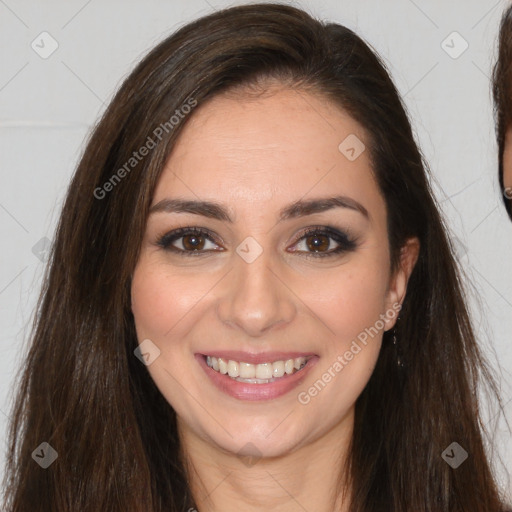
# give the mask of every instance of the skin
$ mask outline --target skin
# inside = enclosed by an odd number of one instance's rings
[[[178,414],[179,437],[192,470],[191,487],[200,511],[310,510],[331,512],[340,462],[345,460],[347,445],[353,433],[354,404],[372,374],[381,346],[383,329],[306,405],[299,403],[296,394],[309,388],[350,346],[357,335],[374,324],[395,303],[401,303],[419,248],[415,238],[404,246],[399,270],[391,274],[385,204],[372,174],[367,150],[351,162],[337,148],[350,133],[365,141],[364,129],[343,111],[320,96],[270,85],[266,94],[256,97],[240,93],[219,95],[197,108],[180,136],[156,188],[153,205],[165,198],[209,199],[224,204],[236,221],[232,223],[187,213],[151,213],[132,283],[132,305],[139,342],[149,337],[162,353],[147,368],[159,389]],[[320,359],[299,387],[276,399],[257,402],[243,401],[224,394],[214,387],[193,356],[214,349],[255,352],[275,350],[314,352]],[[203,250],[224,249],[197,257],[179,256],[158,246],[159,237],[181,226],[209,228],[222,242],[206,241]],[[303,228],[330,225],[358,240],[355,250],[323,258],[304,257],[315,249],[301,237]],[[278,222],[278,210],[297,200],[339,195],[347,196],[363,205],[369,217],[351,208],[336,208],[304,217]],[[264,252],[249,265],[235,250],[248,235],[257,240]],[[339,245],[335,240],[328,238],[327,252]],[[391,329],[395,319],[385,323],[384,330]],[[183,249],[183,237],[173,244]],[[240,455],[254,457],[250,463]],[[343,502],[338,510],[348,510]]]
[[[505,191],[504,192],[508,199],[512,199],[512,127],[509,127],[505,135],[505,143],[503,157],[503,182]]]

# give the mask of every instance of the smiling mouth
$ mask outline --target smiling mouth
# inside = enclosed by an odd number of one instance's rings
[[[207,366],[219,373],[227,376],[236,381],[252,384],[267,384],[294,374],[302,370],[312,356],[306,356],[283,360],[254,364],[211,356],[204,356]]]

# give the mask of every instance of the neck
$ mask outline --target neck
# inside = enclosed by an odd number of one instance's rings
[[[348,512],[348,500],[350,493],[346,491],[348,487],[339,483],[340,478],[347,477],[342,472],[353,430],[353,408],[334,428],[311,441],[295,447],[278,456],[266,457],[262,454],[250,453],[250,448],[242,455],[225,450],[211,441],[198,436],[178,419],[180,437],[187,463],[191,492],[199,512],[239,512],[254,512],[263,510],[285,512],[295,512],[299,510],[314,510],[318,512]]]

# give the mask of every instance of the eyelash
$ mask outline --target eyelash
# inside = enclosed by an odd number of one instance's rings
[[[341,253],[354,251],[357,246],[356,240],[350,239],[348,235],[328,226],[306,228],[294,244],[295,246],[304,239],[314,235],[328,236],[338,243],[338,247],[326,252],[315,252],[293,251],[298,253],[305,257],[319,258],[332,257]],[[157,241],[157,245],[166,250],[171,251],[186,257],[197,257],[203,255],[207,252],[212,252],[211,250],[203,251],[199,250],[187,251],[170,245],[177,240],[187,235],[193,235],[204,236],[217,245],[221,245],[215,241],[215,236],[208,230],[204,228],[190,227],[185,227],[174,230],[160,237]]]

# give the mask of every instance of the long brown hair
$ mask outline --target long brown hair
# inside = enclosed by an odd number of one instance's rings
[[[90,136],[71,183],[57,229],[35,321],[31,345],[19,386],[10,434],[6,502],[8,512],[185,511],[194,506],[176,428],[175,413],[157,389],[144,365],[133,355],[137,342],[130,305],[130,285],[156,183],[180,132],[198,106],[216,94],[238,86],[265,86],[265,78],[275,78],[287,86],[309,91],[341,106],[366,129],[373,170],[387,206],[390,251],[395,266],[404,242],[415,235],[421,241],[420,255],[411,277],[396,333],[405,367],[399,367],[389,331],[385,335],[375,371],[358,400],[347,475],[353,494],[351,512],[466,512],[501,511],[499,493],[485,449],[476,387],[485,382],[499,400],[495,381],[475,340],[451,247],[430,187],[427,173],[404,108],[385,67],[374,51],[350,30],[338,24],[319,22],[300,9],[278,4],[256,4],[224,9],[188,24],[159,44],[139,63],[120,88]],[[30,454],[45,441],[59,454],[46,470],[35,463]],[[470,455],[456,470],[444,461],[442,452],[455,441]],[[139,148],[151,146],[144,157]]]
[[[505,137],[507,129],[512,125],[512,5],[506,9],[501,18],[498,42],[498,56],[493,68],[492,79],[492,89],[494,101],[494,111],[496,126],[496,131],[498,146],[498,178],[506,210],[512,221],[512,190],[505,191],[503,176],[503,160],[505,144]]]

